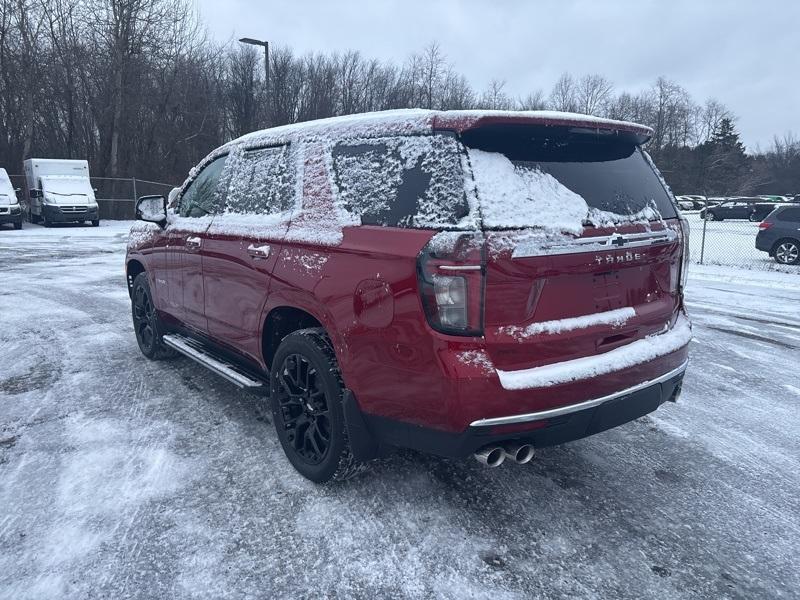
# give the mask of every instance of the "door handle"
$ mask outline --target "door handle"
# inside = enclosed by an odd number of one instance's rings
[[[202,241],[200,237],[187,237],[186,239],[185,246],[189,249],[200,249]]]
[[[252,257],[258,259],[263,259],[268,258],[270,253],[271,249],[269,245],[265,245],[257,246],[253,244],[250,244],[247,249],[247,253]]]

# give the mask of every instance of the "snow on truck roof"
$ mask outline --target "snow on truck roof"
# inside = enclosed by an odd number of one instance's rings
[[[573,113],[553,111],[523,111],[467,110],[441,111],[414,109],[401,109],[334,117],[281,126],[249,133],[226,144],[222,148],[241,145],[270,144],[285,142],[292,138],[313,139],[331,139],[356,136],[361,137],[391,134],[420,134],[440,130],[461,132],[486,125],[505,124],[582,127],[610,131],[621,131],[636,134],[646,141],[653,133],[652,129],[643,125]]]

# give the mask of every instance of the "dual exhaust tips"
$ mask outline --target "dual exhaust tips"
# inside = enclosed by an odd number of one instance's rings
[[[525,464],[529,462],[534,458],[535,450],[533,446],[529,444],[508,443],[501,446],[487,446],[475,452],[474,457],[481,463],[490,467],[496,467],[502,464],[506,458],[513,460],[518,464]]]

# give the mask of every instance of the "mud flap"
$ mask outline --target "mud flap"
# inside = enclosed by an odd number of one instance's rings
[[[343,412],[352,454],[356,460],[363,461],[370,460],[381,456],[380,447],[375,438],[368,428],[353,393],[346,388],[342,397]]]

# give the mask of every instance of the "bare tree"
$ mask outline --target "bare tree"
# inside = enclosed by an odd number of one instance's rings
[[[584,76],[578,81],[575,92],[575,96],[578,111],[584,114],[595,115],[604,115],[607,111],[607,106],[612,97],[613,89],[613,84],[603,76],[595,74]]]
[[[577,91],[575,82],[572,76],[568,73],[563,73],[556,82],[551,91],[549,98],[550,107],[555,110],[573,112],[577,111]]]

